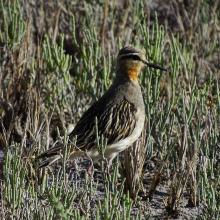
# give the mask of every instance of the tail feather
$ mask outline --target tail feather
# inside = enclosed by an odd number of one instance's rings
[[[60,154],[62,149],[64,146],[58,145],[59,146],[55,146],[51,148],[49,148],[49,149],[45,151],[36,158],[39,159],[47,157],[52,157]]]
[[[60,144],[55,146],[51,148],[50,148],[41,154],[37,157],[37,160],[42,159],[42,160],[39,165],[39,168],[42,168],[48,166],[52,164],[56,161],[60,159],[61,159],[62,152],[61,152],[64,147],[64,146]]]
[[[47,158],[40,163],[39,166],[40,169],[44,167],[49,166],[55,162],[56,161],[60,159],[62,157],[59,155],[58,155],[51,157]]]
[[[52,147],[50,148],[41,154],[35,159],[40,160],[42,161],[39,164],[39,168],[42,168],[48,166],[52,164],[56,161],[62,158],[62,154],[63,155],[65,150],[65,146],[63,144],[59,143]],[[74,159],[80,157],[82,157],[86,155],[85,152],[78,149],[78,151],[75,147],[71,146],[69,149],[68,154],[69,159]]]

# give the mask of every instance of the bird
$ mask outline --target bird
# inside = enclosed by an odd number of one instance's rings
[[[75,158],[87,156],[94,161],[100,160],[103,156],[98,148],[97,134],[105,140],[105,145],[104,156],[107,160],[109,165],[111,165],[114,158],[120,153],[132,145],[140,136],[144,127],[145,117],[145,107],[141,87],[139,83],[139,76],[144,66],[146,66],[166,71],[166,69],[158,65],[148,62],[145,57],[145,53],[141,50],[129,45],[120,49],[117,57],[116,68],[116,76],[111,85],[104,95],[89,108],[82,116],[71,133],[69,135],[69,160],[74,160]],[[38,159],[41,159],[40,168],[48,166],[63,157],[65,148],[63,144],[58,144],[51,148],[50,148],[38,156]]]

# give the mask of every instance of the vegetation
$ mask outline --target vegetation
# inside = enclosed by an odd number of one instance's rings
[[[0,157],[1,170],[1,219],[141,219],[165,217],[178,217],[206,219],[220,219],[220,92],[219,88],[220,50],[220,1],[203,0],[189,1],[155,1],[154,4],[146,1],[88,1],[46,1],[0,0],[0,97],[0,148],[3,158]],[[86,109],[106,91],[114,77],[116,55],[120,48],[128,43],[146,50],[147,59],[169,68],[167,73],[146,68],[140,78],[146,109],[146,123],[141,142],[137,143],[141,153],[141,168],[134,168],[125,152],[114,161],[111,173],[106,175],[104,162],[95,165],[94,177],[87,174],[88,161],[80,159],[74,162],[68,161],[68,135],[71,124],[75,124]],[[58,140],[63,142],[67,152],[63,160],[48,170],[37,170],[36,156]],[[132,169],[138,173],[138,181],[131,184],[132,176],[127,176]]]

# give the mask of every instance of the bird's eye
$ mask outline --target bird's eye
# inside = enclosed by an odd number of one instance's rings
[[[137,55],[129,54],[124,56],[120,59],[125,59],[136,60],[141,61],[141,58]]]
[[[136,60],[140,61],[141,60],[139,56],[137,55],[131,55],[130,59]]]

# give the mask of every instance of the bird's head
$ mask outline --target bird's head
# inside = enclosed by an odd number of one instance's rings
[[[130,80],[138,80],[138,77],[142,68],[146,65],[150,67],[165,71],[167,70],[157,65],[150,63],[147,61],[146,60],[145,55],[143,51],[135,48],[131,46],[126,46],[120,50],[117,59],[117,73],[118,75],[122,75],[128,77],[129,77]]]

